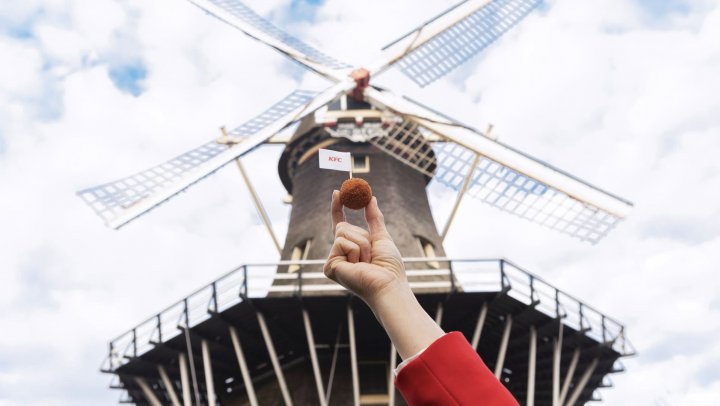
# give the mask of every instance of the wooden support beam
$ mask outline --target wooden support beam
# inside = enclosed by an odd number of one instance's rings
[[[162,406],[162,404],[149,386],[144,378],[136,377],[135,381],[140,387],[146,399],[151,406]]]
[[[558,336],[553,339],[553,358],[552,381],[552,406],[560,406],[560,376],[561,356],[562,350],[563,328],[563,324],[562,320],[558,318],[559,328]]]
[[[168,375],[165,369],[162,365],[158,365],[157,369],[163,383],[173,406],[181,406],[173,384]]]
[[[260,199],[251,183],[249,178],[239,158],[234,160],[235,161],[243,179],[250,193],[257,210],[279,254],[282,255],[282,247],[273,230],[270,219]]]
[[[251,406],[258,406],[258,403],[249,371],[237,332],[234,326],[229,326],[229,331],[234,350],[237,358],[244,384],[248,397]]]
[[[216,405],[216,395],[214,385],[213,373],[212,368],[212,364],[210,356],[210,352],[207,340],[203,339],[201,342],[201,346],[203,362],[205,379],[206,384],[207,396],[208,405]]]
[[[479,162],[481,156],[478,154],[476,154],[473,160],[468,172],[465,177],[461,189],[458,193],[458,195],[449,217],[441,233],[441,241],[444,241],[449,231],[449,229],[453,221],[458,209],[461,202],[469,186],[476,168]]]
[[[478,346],[484,324],[486,319],[488,308],[488,303],[484,302],[479,314],[477,322],[475,327],[471,344],[473,348],[477,351],[477,346]]]
[[[281,391],[286,406],[292,406],[292,400],[285,380],[284,375],[277,356],[264,316],[261,312],[257,312],[257,319],[272,363]]]
[[[507,313],[506,317],[505,324],[502,336],[499,350],[497,360],[495,367],[495,375],[497,379],[500,379],[502,371],[504,365],[504,361],[507,349],[512,325],[512,315]]]
[[[188,326],[184,326],[183,329],[188,353],[188,357],[190,366],[190,370],[193,384],[193,388],[195,397],[196,405],[200,405],[200,400],[199,389],[194,361],[194,357],[192,349],[192,345]]]
[[[353,389],[353,402],[354,406],[360,406],[358,362],[357,359],[355,335],[354,316],[352,308],[350,304],[347,305],[347,316],[350,347],[351,363],[351,369]]]
[[[438,304],[435,317],[435,321],[438,326],[440,326],[442,322],[443,316],[443,311],[444,311],[442,302],[438,302]]]
[[[565,405],[568,406],[572,406],[576,403],[579,398],[598,364],[598,358],[595,358],[591,363],[586,369],[581,378],[575,387],[569,399]]]
[[[183,353],[178,354],[178,361],[180,370],[181,382],[183,398],[183,406],[192,406],[191,392],[187,362],[187,356]]]
[[[537,339],[537,332],[535,326],[531,326],[530,329],[529,357],[528,360],[528,376],[527,393],[526,406],[534,406],[535,394],[535,385],[536,363]]]
[[[336,369],[338,354],[340,346],[340,339],[342,330],[342,326],[338,326],[338,330],[335,343],[333,350],[333,355],[331,365],[325,397],[325,402],[329,404],[332,391],[332,388]]]
[[[322,381],[322,377],[318,361],[312,327],[309,315],[307,310],[303,308],[302,314],[311,361],[318,394],[319,404],[322,406],[326,406],[326,400]]]
[[[559,398],[559,403],[561,406],[564,402],[568,393],[569,387],[576,369],[579,360],[580,352],[580,348],[575,348],[574,352],[563,383]]]
[[[395,346],[391,342],[390,361],[390,366],[388,388],[388,406],[395,406],[395,396],[396,390],[394,386],[395,369],[397,368],[397,352]]]

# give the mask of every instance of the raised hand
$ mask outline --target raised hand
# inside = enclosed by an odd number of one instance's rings
[[[386,228],[383,216],[374,197],[365,209],[365,216],[368,226],[368,230],[346,222],[342,204],[340,203],[339,192],[334,191],[332,196],[331,213],[335,240],[324,268],[325,275],[355,293],[368,303],[390,288],[399,285],[408,285],[401,256]]]
[[[444,334],[443,331],[427,314],[418,303],[409,286],[401,256],[386,228],[383,216],[374,197],[365,209],[365,214],[368,230],[346,223],[342,205],[339,200],[339,192],[335,191],[332,196],[331,211],[335,240],[324,268],[325,275],[348,289],[360,297],[366,302],[388,334],[401,357],[405,359],[418,353]]]

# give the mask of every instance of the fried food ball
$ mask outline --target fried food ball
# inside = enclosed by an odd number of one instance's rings
[[[358,210],[364,208],[370,203],[372,196],[372,191],[368,182],[360,178],[351,178],[343,182],[340,189],[340,201],[344,206],[354,210]]]

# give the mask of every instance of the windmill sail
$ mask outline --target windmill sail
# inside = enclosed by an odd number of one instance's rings
[[[232,161],[248,152],[282,129],[333,100],[339,94],[346,90],[348,84],[338,84],[319,94],[306,91],[295,91],[259,115],[233,130],[229,134],[241,138],[243,141],[230,146],[211,141],[166,162],[131,176],[105,184],[82,190],[77,193],[110,227],[117,228],[141,215]]]
[[[298,39],[290,35],[263,18],[243,3],[237,0],[188,0],[212,15],[238,29],[257,40],[270,46],[298,62],[326,77],[335,81],[342,79],[346,74],[335,71],[351,68],[348,64],[329,56]]]
[[[543,0],[467,0],[455,6],[385,47],[391,56],[390,61],[382,70],[396,62],[403,73],[420,86],[423,87],[442,77],[476,55],[499,38],[524,18],[540,4]]]
[[[591,185],[543,162],[487,137],[479,132],[450,120],[446,117],[407,99],[398,97],[386,91],[367,89],[366,96],[372,104],[389,109],[403,117],[405,121],[390,129],[386,137],[374,139],[372,143],[440,183],[457,190],[461,188],[467,176],[471,176],[467,193],[492,206],[580,239],[594,244],[601,239],[624,218],[632,207],[631,203]],[[444,142],[434,144],[432,150],[419,140],[423,131],[434,133],[444,138]]]
[[[162,164],[124,179],[84,190],[78,193],[110,226],[117,228],[139,216],[254,148],[288,125],[354,88],[376,107],[392,111],[400,117],[385,136],[368,139],[374,145],[438,182],[455,189],[463,188],[469,194],[497,208],[593,243],[604,237],[631,210],[632,204],[480,133],[413,101],[373,87],[361,87],[347,74],[349,66],[294,38],[261,17],[238,0],[188,0],[209,13],[337,83],[319,95],[306,92],[295,92],[259,116],[230,132],[231,136],[244,141],[229,146],[212,141]],[[473,56],[504,34],[540,4],[542,0],[465,0],[385,48],[382,60],[366,69],[373,76],[396,64],[422,87],[441,77]]]

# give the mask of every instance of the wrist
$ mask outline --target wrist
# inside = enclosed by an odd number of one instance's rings
[[[365,300],[378,320],[387,332],[402,359],[406,359],[418,353],[442,336],[444,332],[425,311],[417,300],[409,286],[407,280],[403,280],[382,290],[370,300]]]
[[[386,314],[394,308],[402,304],[409,304],[417,301],[411,289],[407,280],[403,279],[398,279],[398,280],[386,286],[368,297],[363,299],[379,319],[380,314]]]

